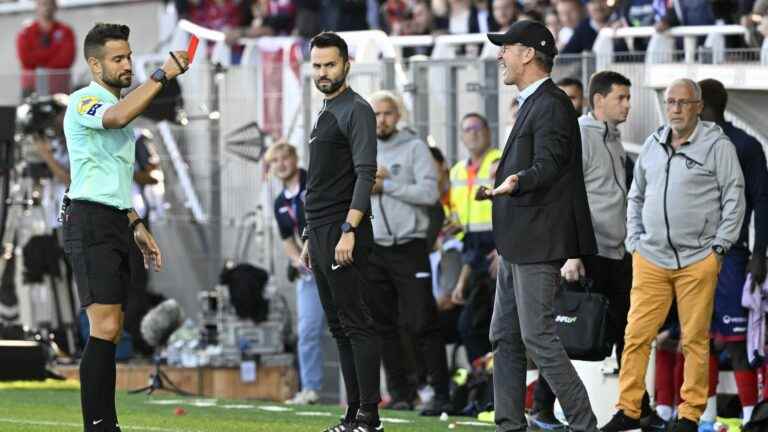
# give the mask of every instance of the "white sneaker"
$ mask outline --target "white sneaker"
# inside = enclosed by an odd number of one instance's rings
[[[319,395],[313,390],[302,390],[295,395],[292,399],[285,401],[286,404],[291,405],[309,405],[317,403],[319,400]]]

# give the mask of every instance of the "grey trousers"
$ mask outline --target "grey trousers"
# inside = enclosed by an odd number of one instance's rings
[[[525,431],[527,424],[524,414],[524,404],[526,388],[526,350],[549,384],[563,407],[572,432],[597,432],[596,419],[592,410],[586,390],[571,363],[555,331],[553,304],[559,280],[560,262],[518,265],[502,260],[499,271],[493,314],[490,329],[490,338],[494,353],[494,399],[496,432]]]

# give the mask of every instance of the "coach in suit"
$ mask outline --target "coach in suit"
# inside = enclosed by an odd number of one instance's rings
[[[563,405],[571,430],[575,432],[597,432],[596,422],[586,391],[555,332],[553,304],[560,277],[559,270],[566,259],[596,254],[597,250],[583,178],[581,144],[577,114],[567,95],[550,80],[550,74],[557,51],[553,36],[545,26],[536,21],[518,21],[504,34],[488,34],[491,42],[502,47],[497,57],[503,69],[504,84],[518,86],[519,113],[502,155],[496,175],[495,189],[489,193],[493,201],[493,230],[498,252],[502,256],[490,333],[495,358],[494,367],[495,419],[498,432],[526,431],[524,408],[526,376],[526,350]]]

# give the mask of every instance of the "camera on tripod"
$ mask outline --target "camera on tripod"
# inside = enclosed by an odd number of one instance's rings
[[[16,108],[16,135],[15,140],[18,151],[17,160],[22,161],[26,164],[23,175],[35,178],[50,178],[52,174],[47,166],[40,156],[36,148],[35,139],[41,139],[52,140],[62,135],[62,119],[60,118],[66,110],[68,96],[63,94],[40,97],[32,95]]]

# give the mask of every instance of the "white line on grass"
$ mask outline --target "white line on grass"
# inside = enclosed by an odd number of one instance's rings
[[[0,418],[0,423],[6,423],[22,425],[45,426],[66,427],[70,427],[79,429],[82,428],[82,424],[78,423],[59,422],[49,421],[42,421],[24,420],[8,418]],[[124,426],[120,425],[121,429],[126,430],[148,431],[155,432],[201,432],[201,431],[189,429],[175,429],[146,426]]]
[[[310,416],[325,417],[329,417],[334,415],[331,413],[325,412],[305,411],[303,412],[296,412],[295,415],[302,416]]]

